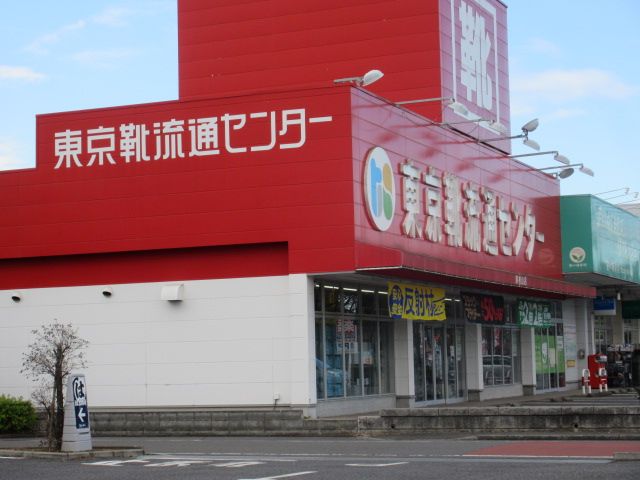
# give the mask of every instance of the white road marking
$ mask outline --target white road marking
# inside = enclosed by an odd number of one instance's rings
[[[346,466],[357,467],[384,467],[402,465],[410,463],[408,462],[393,462],[395,463],[377,464],[346,464]]]
[[[146,467],[187,467],[195,464],[199,464],[206,463],[205,461],[195,460],[182,461],[178,460],[179,461],[170,461],[158,463],[143,465]]]
[[[15,459],[20,460],[24,458],[25,457],[18,457],[4,456],[0,456],[0,459]]]
[[[249,466],[259,465],[264,464],[264,462],[254,461],[239,461],[237,462],[232,462],[220,464],[215,464],[212,466],[218,467],[235,468],[239,468]]]
[[[276,476],[265,477],[250,479],[239,479],[242,480],[271,480],[291,477],[317,473],[316,471],[305,471],[303,472],[298,472],[287,474],[280,475]]]
[[[90,462],[82,463],[83,465],[96,466],[103,466],[118,467],[124,464],[141,463],[149,463],[145,460],[133,460],[111,460],[94,462]]]

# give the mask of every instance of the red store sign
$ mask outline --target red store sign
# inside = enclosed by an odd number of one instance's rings
[[[465,320],[472,323],[491,324],[496,324],[500,325],[506,323],[504,303],[503,297],[499,296],[485,295],[479,295],[461,292],[461,298],[463,305],[463,309]]]
[[[429,166],[421,168],[408,158],[398,167],[402,215],[401,232],[403,236],[420,241],[496,256],[523,256],[528,261],[532,260],[536,243],[545,243],[545,234],[536,230],[536,218],[531,205],[513,201],[489,188],[465,180],[452,173]],[[388,230],[392,226],[395,184],[395,177],[388,155],[384,149],[376,147],[369,151],[365,163],[364,185],[367,211],[373,227],[381,231]]]

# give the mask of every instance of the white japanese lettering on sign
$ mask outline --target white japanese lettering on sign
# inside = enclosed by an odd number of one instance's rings
[[[99,126],[85,131],[68,129],[54,134],[54,155],[58,159],[53,169],[113,165],[123,162],[131,163],[173,159],[212,156],[226,153],[233,154],[281,149],[296,149],[306,145],[308,124],[333,122],[332,116],[308,117],[304,108],[265,112],[238,113],[187,119],[172,119],[145,124],[124,123],[117,126]],[[236,136],[249,125],[252,129],[250,142]],[[254,130],[264,129],[264,134],[253,134]]]
[[[483,252],[490,255],[518,256],[525,242],[524,256],[527,261],[532,261],[536,241],[544,244],[545,238],[543,233],[536,231],[536,219],[531,206],[525,203],[523,211],[518,209],[514,202],[509,202],[486,187],[480,187],[470,182],[462,182],[456,175],[446,172],[439,172],[430,165],[422,174],[423,182],[420,182],[421,172],[410,159],[398,166],[402,177],[402,192],[404,216],[401,227],[402,235],[412,238],[423,238],[427,241],[439,244],[444,244],[458,248],[462,247],[473,252]]]
[[[402,225],[403,233],[409,237],[414,238],[422,238],[422,233],[421,228],[417,220],[420,213],[420,202],[418,197],[419,193],[419,184],[420,172],[410,161],[401,166],[401,171],[404,176],[403,181],[403,209],[406,213]]]
[[[491,111],[493,104],[493,81],[488,72],[487,63],[491,49],[492,43],[486,30],[485,18],[464,1],[462,1],[457,14],[461,24],[461,84],[466,87],[466,99],[472,102],[474,92],[476,104],[481,107]]]

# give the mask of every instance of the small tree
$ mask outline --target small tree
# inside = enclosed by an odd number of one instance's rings
[[[32,331],[35,336],[35,341],[28,346],[27,352],[23,354],[22,372],[39,383],[39,387],[34,393],[34,400],[45,408],[47,415],[47,441],[49,450],[61,450],[64,420],[64,387],[67,376],[73,369],[85,367],[84,350],[89,343],[77,335],[77,330],[70,325],[64,325],[55,320],[53,324],[43,326]]]

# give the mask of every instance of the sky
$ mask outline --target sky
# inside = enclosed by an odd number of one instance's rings
[[[594,178],[579,172],[561,181],[562,195],[610,192],[599,196],[614,203],[633,201],[635,192],[640,191],[640,160],[636,146],[640,133],[635,127],[640,106],[640,35],[640,3],[636,0],[510,0],[505,0],[508,7],[511,118],[514,135],[529,119],[538,118],[541,126],[529,136],[541,145],[543,151],[556,150],[575,163],[581,163],[596,172]],[[0,22],[0,169],[33,167],[35,163],[35,114],[171,100],[178,98],[177,21],[175,0],[35,0],[13,1],[5,0]],[[526,162],[536,168],[558,165],[550,154],[527,158]],[[514,154],[533,152],[516,140],[513,144]]]

